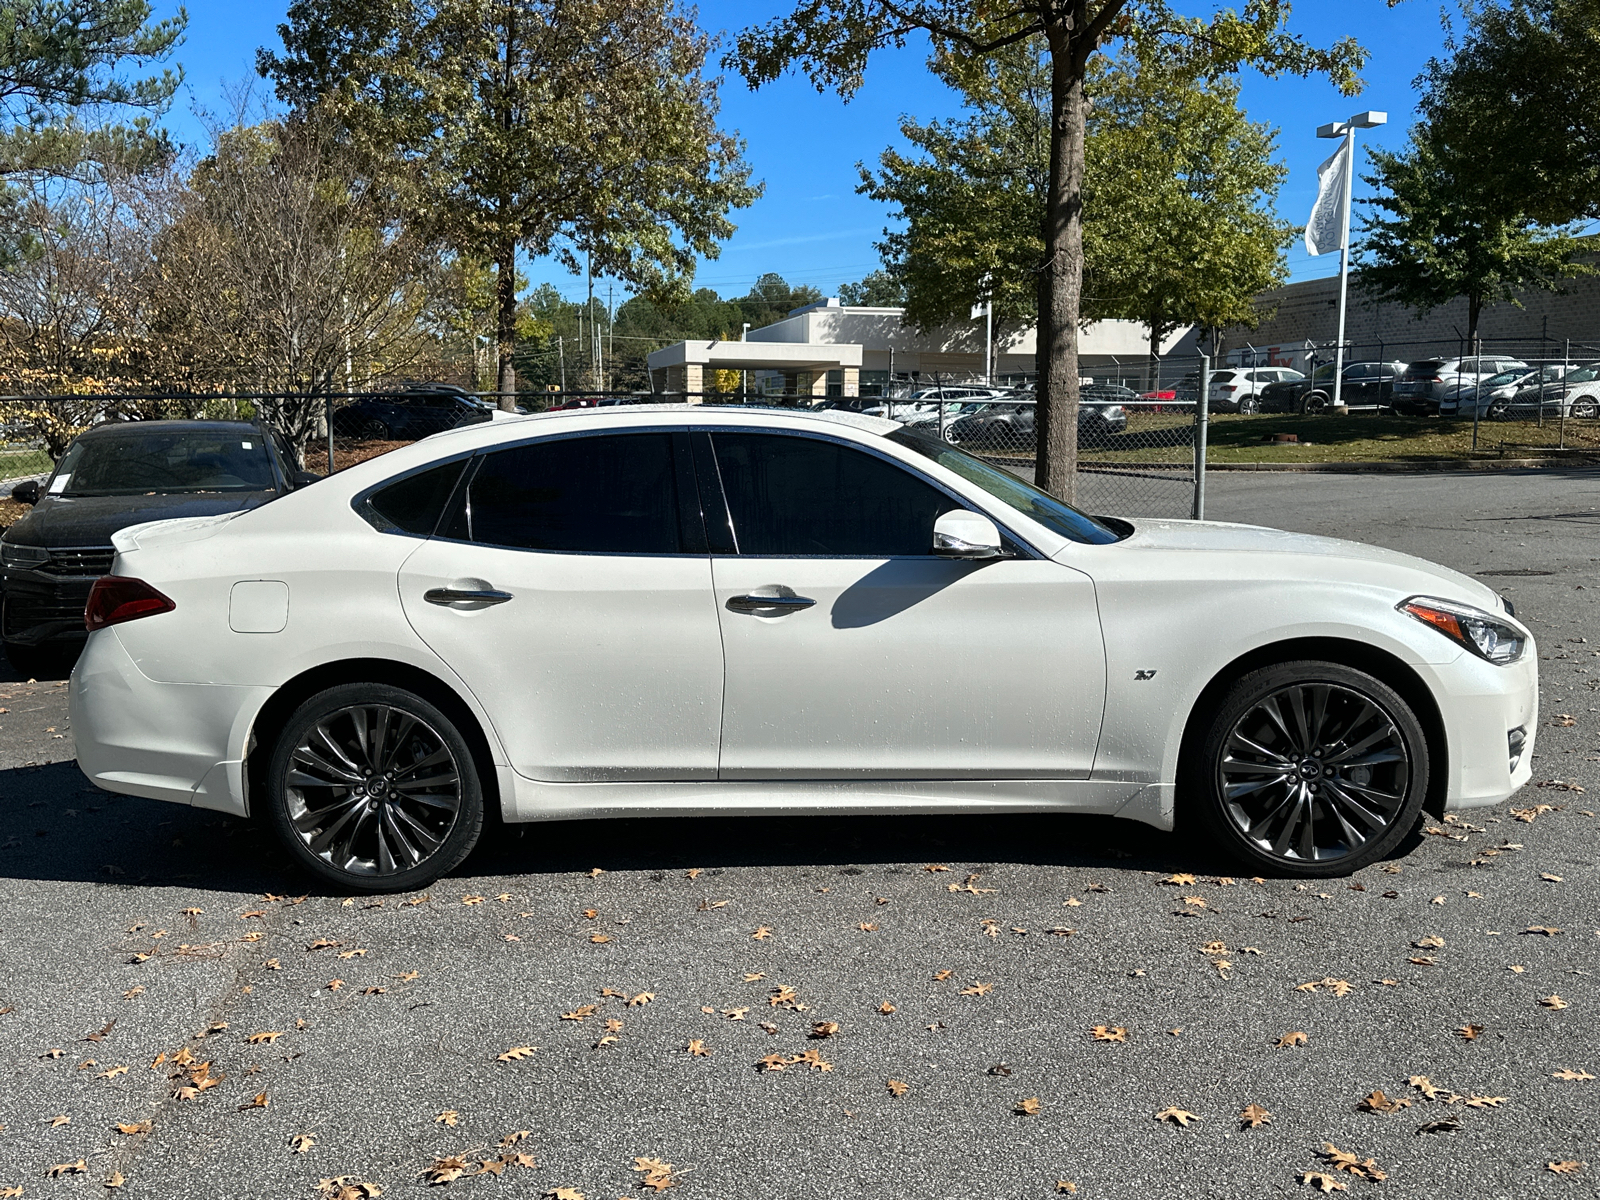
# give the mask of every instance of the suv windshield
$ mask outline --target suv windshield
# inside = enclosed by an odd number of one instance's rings
[[[136,427],[80,438],[64,453],[49,487],[50,495],[94,496],[213,491],[261,491],[274,489],[275,481],[264,435],[248,432],[141,430]]]
[[[1119,535],[1100,522],[1012,475],[992,466],[929,435],[903,428],[887,435],[888,439],[937,463],[1054,532],[1075,542],[1094,544],[1108,544],[1119,540]]]

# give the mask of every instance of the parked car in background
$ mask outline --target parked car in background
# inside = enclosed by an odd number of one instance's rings
[[[1258,411],[1259,399],[1266,387],[1305,378],[1300,371],[1284,367],[1239,367],[1215,369],[1210,375],[1208,401],[1209,411],[1248,413]],[[1175,400],[1197,402],[1199,398],[1198,373],[1184,379],[1175,390]]]
[[[33,509],[6,530],[0,541],[0,627],[7,659],[23,675],[38,674],[78,648],[85,637],[84,608],[95,579],[112,572],[112,535],[125,527],[150,521],[233,513],[254,508],[321,477],[297,470],[292,452],[277,433],[244,422],[186,421],[103,423],[81,434],[69,446],[44,485],[29,480],[12,489],[13,498]]]
[[[1392,389],[1392,406],[1397,413],[1408,415],[1431,415],[1437,413],[1444,398],[1461,385],[1473,385],[1514,369],[1527,369],[1528,364],[1511,356],[1482,354],[1461,358],[1432,358],[1410,362]]]
[[[1542,382],[1546,387],[1576,367],[1553,363],[1542,368],[1518,367],[1480,381],[1454,385],[1440,401],[1439,412],[1440,417],[1472,418],[1475,414],[1484,418],[1503,418],[1508,411],[1509,403],[1518,390],[1526,386],[1537,389]]]
[[[445,384],[418,383],[402,385],[390,391],[364,396],[334,409],[333,424],[335,436],[366,440],[415,440],[445,430],[490,419],[491,408],[461,388]]]
[[[1600,415],[1600,363],[1590,363],[1564,372],[1560,378],[1551,381],[1525,380],[1501,409],[1491,410],[1491,415],[1498,419],[1532,419],[1542,415],[1546,418],[1592,419]]]
[[[1034,448],[1036,440],[1036,404],[1032,402],[1008,402],[1001,401],[980,406],[977,410],[947,424],[944,437],[948,443],[974,449],[1021,450]],[[1078,422],[1080,444],[1101,444],[1111,435],[1125,431],[1127,423],[1126,411],[1119,405],[1080,403]]]
[[[1140,395],[1133,389],[1117,383],[1103,382],[1080,385],[1080,402],[1084,403],[1124,405],[1139,401]]]
[[[1284,412],[1317,413],[1329,411],[1333,407],[1335,363],[1318,364],[1310,376],[1273,384],[1262,390],[1258,403],[1260,412]],[[1395,382],[1404,374],[1405,364],[1398,362],[1353,362],[1344,365],[1340,388],[1340,401],[1347,406],[1390,407]]]

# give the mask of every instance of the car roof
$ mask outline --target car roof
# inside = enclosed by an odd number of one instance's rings
[[[259,425],[242,421],[179,419],[175,420],[135,421],[105,421],[91,427],[80,434],[79,438],[92,437],[97,439],[134,431],[145,433],[167,433],[198,432],[216,434],[251,434],[260,435],[264,432]]]

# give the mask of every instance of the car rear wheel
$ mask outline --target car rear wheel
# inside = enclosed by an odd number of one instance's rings
[[[1319,414],[1327,411],[1329,404],[1328,397],[1321,392],[1311,392],[1302,399],[1300,406],[1300,412],[1304,414]]]
[[[1260,403],[1258,398],[1253,396],[1247,396],[1240,399],[1237,406],[1237,412],[1241,414],[1254,414],[1259,412],[1260,408]]]
[[[381,421],[374,418],[364,423],[361,428],[361,437],[366,440],[372,440],[383,441],[390,440],[390,429]]]
[[[1426,736],[1414,712],[1395,690],[1367,673],[1335,663],[1299,660],[1250,672],[1231,687],[1213,717],[1191,766],[1189,783],[1202,823],[1225,850],[1257,872],[1316,878],[1349,874],[1390,853],[1413,830],[1429,787],[1430,756]]]
[[[1592,399],[1581,399],[1573,402],[1570,409],[1569,416],[1578,419],[1594,419],[1597,414],[1597,402]]]
[[[477,842],[484,818],[482,790],[471,750],[453,720],[433,704],[405,690],[371,682],[332,687],[305,701],[290,718],[276,744],[267,773],[269,821],[292,856],[313,873],[340,888],[373,891],[406,890],[426,886],[461,863]]]

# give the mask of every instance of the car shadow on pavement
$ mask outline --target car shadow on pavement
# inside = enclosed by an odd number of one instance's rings
[[[1088,814],[999,814],[622,818],[488,826],[479,848],[455,874],[476,877],[542,876],[601,870],[660,872],[698,868],[949,864],[954,869],[1004,862],[1067,867],[1240,875],[1242,868],[1194,837],[1165,833],[1135,822]],[[75,881],[127,887],[189,886],[222,891],[324,894],[329,890],[296,866],[266,829],[246,819],[178,805],[106,793],[90,786],[71,762],[0,770],[0,879]],[[1394,853],[1403,856],[1417,843],[1415,836]]]

